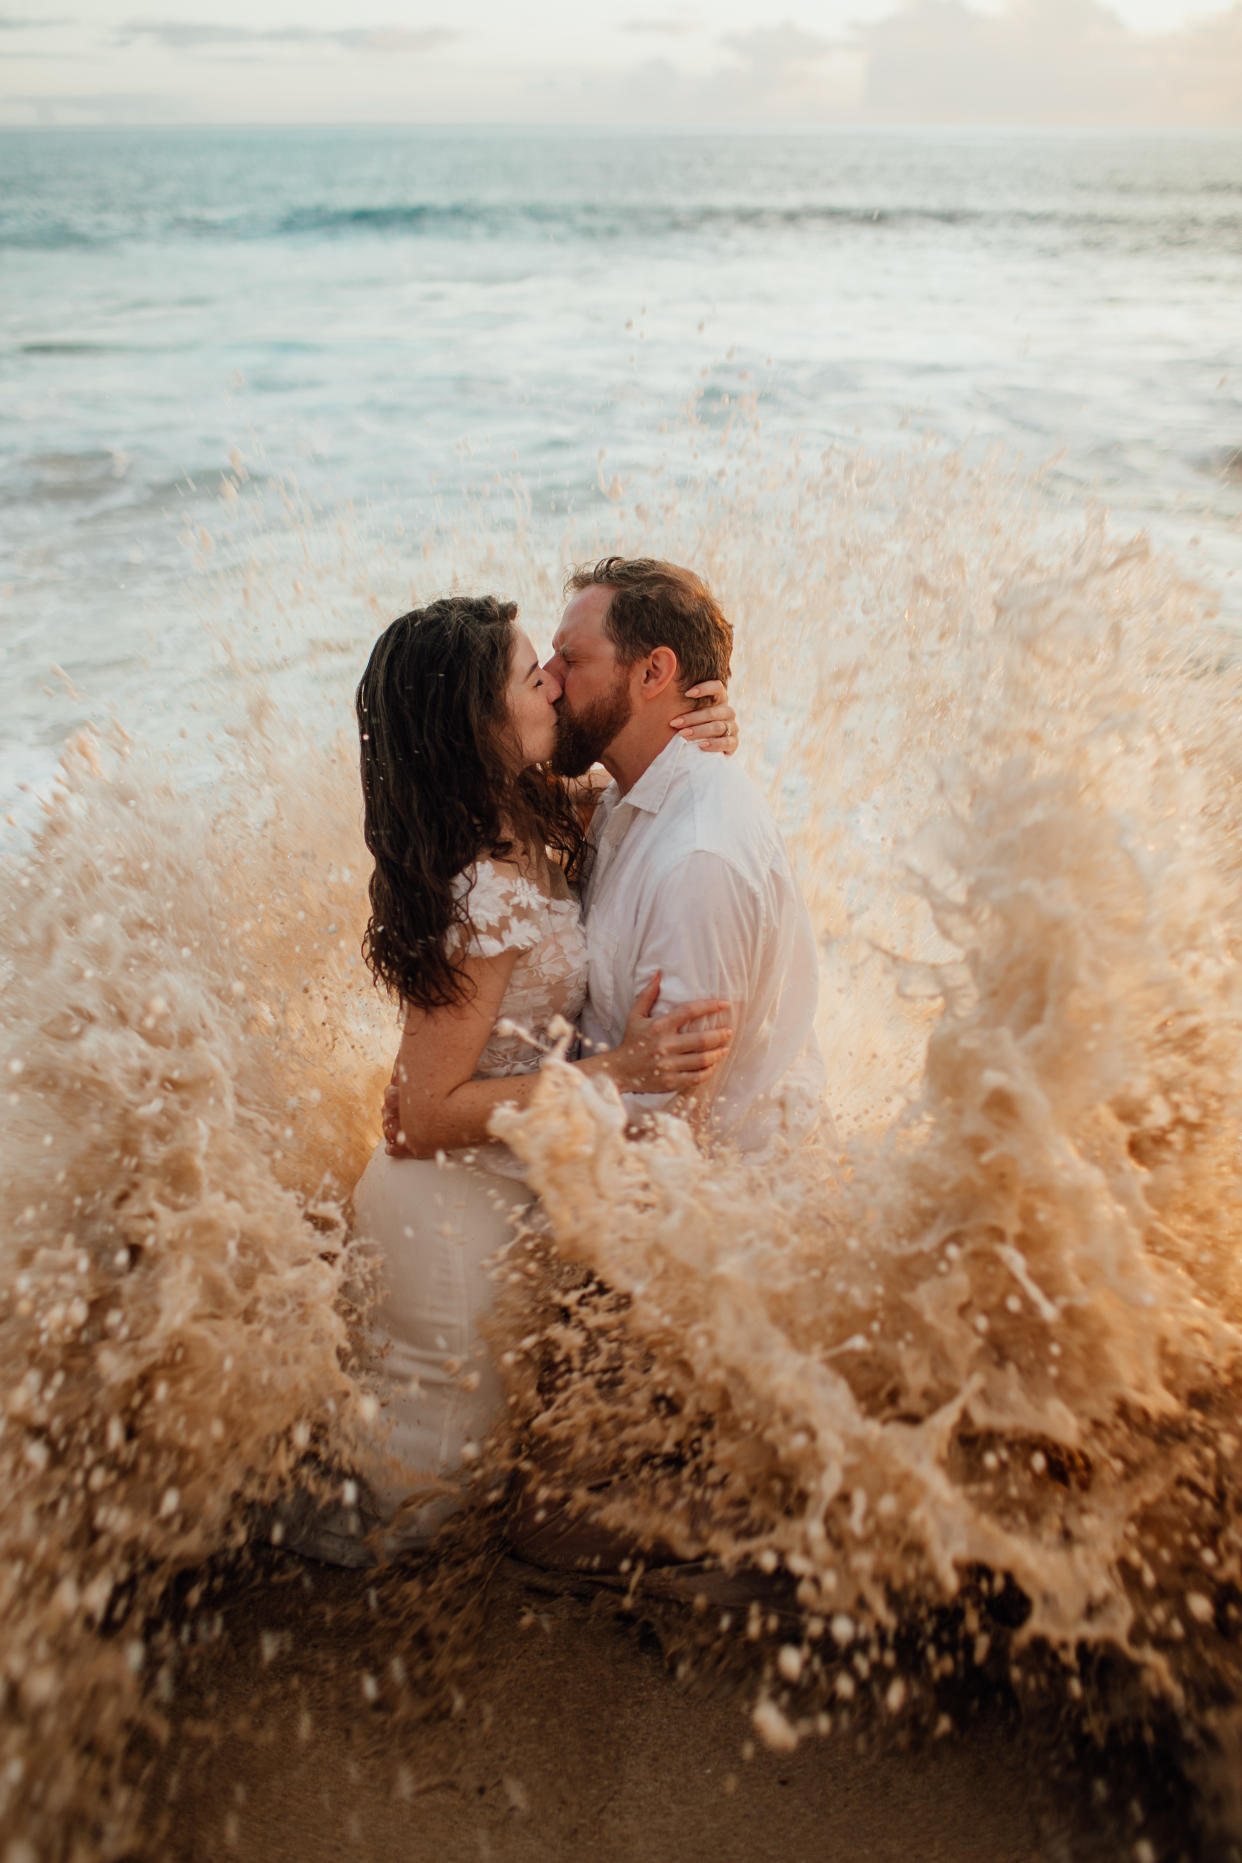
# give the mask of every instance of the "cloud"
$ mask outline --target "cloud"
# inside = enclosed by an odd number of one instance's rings
[[[1102,0],[1015,0],[1001,15],[985,16],[959,0],[909,0],[894,15],[855,29],[855,39],[866,61],[862,108],[867,121],[895,123],[958,123],[1118,125],[1149,124],[1225,125],[1242,122],[1242,3],[1220,19],[1154,38],[1132,32]]]
[[[520,45],[489,46],[482,34],[472,33],[462,57],[444,63],[442,80],[411,95],[408,60],[432,56],[465,40],[465,31],[443,23],[422,28],[229,25],[205,17],[217,0],[183,0],[197,18],[138,17],[91,40],[109,54],[119,88],[134,84],[141,54],[163,52],[152,82],[167,88],[171,67],[196,111],[226,120],[244,109],[290,121],[368,121],[381,109],[402,120],[748,125],[953,124],[1242,127],[1242,0],[1191,25],[1157,35],[1132,31],[1112,9],[1117,0],[1003,0],[917,0],[833,0],[833,14],[854,19],[848,30],[825,26],[823,0],[785,0],[801,17],[754,5],[750,30],[714,24],[701,0],[628,0],[636,11],[621,24],[630,56],[605,61],[570,34],[551,43],[533,29]],[[32,19],[25,10],[38,0],[13,0],[24,12],[1,23],[6,71],[27,30],[70,22]],[[226,82],[211,69],[225,63],[257,72],[280,65],[280,86]],[[175,0],[121,0],[123,5],[165,7]],[[9,113],[24,107],[15,88]],[[250,0],[218,0],[239,10]]]
[[[847,40],[833,40],[789,22],[726,34],[718,41],[730,58],[713,79],[710,92],[718,108],[756,118],[787,122],[823,120],[853,108],[857,101],[860,71],[857,55]]]
[[[698,20],[682,17],[655,18],[648,17],[628,20],[621,23],[620,29],[626,33],[670,37],[682,37],[699,29]]]
[[[17,100],[24,115],[40,125],[81,126],[100,124],[161,124],[184,121],[197,114],[183,97],[171,94],[112,91],[55,92],[23,92]]]
[[[859,59],[851,46],[789,22],[722,34],[698,49],[690,67],[662,55],[609,75],[608,92],[612,121],[686,125],[728,125],[833,121],[857,104]],[[569,74],[550,72],[531,82],[528,93],[545,120],[599,121],[599,73],[583,69]]]
[[[73,19],[66,17],[28,17],[0,16],[0,31],[29,31],[46,28],[59,28],[69,26],[76,23]]]
[[[411,55],[430,53],[464,36],[459,30],[440,26],[416,30],[394,27],[332,29],[299,27],[254,28],[203,21],[140,20],[129,22],[118,29],[117,43],[125,46],[143,38],[175,51],[333,48],[353,52]]]
[[[811,66],[829,56],[837,49],[839,43],[787,21],[775,27],[765,26],[723,35],[719,43],[738,56],[760,82],[786,79],[791,70]]]
[[[748,82],[762,88],[789,83],[790,79],[803,77],[839,52],[842,42],[829,40],[820,35],[787,21],[775,27],[765,26],[723,35],[719,43],[740,61]]]
[[[611,97],[622,115],[646,122],[893,125],[897,124],[1242,127],[1242,0],[1214,18],[1155,36],[1130,29],[1104,0],[1010,0],[1004,11],[983,13],[967,0],[900,0],[883,18],[860,22],[833,38],[789,19],[717,37],[715,67],[693,71],[664,58],[650,60],[610,79]],[[583,97],[599,98],[595,74],[577,75]],[[565,85],[545,86],[551,108],[569,101]]]

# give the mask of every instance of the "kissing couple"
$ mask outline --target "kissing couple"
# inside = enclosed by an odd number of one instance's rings
[[[577,1031],[571,1065],[613,1083],[637,1129],[658,1109],[686,1118],[703,1143],[756,1153],[779,1136],[802,1139],[817,1119],[824,1072],[814,1034],[818,965],[811,921],[781,835],[761,793],[730,757],[699,753],[736,749],[736,717],[726,701],[733,630],[703,580],[667,561],[613,557],[572,573],[550,658],[542,663],[511,602],[453,595],[397,618],[377,640],[357,691],[366,841],[374,860],[364,954],[376,981],[402,1004],[403,1032],[384,1111],[384,1136],[354,1192],[354,1232],[378,1271],[370,1340],[382,1414],[357,1505],[321,1512],[286,1544],[350,1565],[424,1546],[463,1499],[465,1468],[503,1409],[502,1387],[479,1330],[495,1294],[489,1266],[534,1198],[513,1152],[488,1134],[495,1110],[531,1101],[546,1046],[537,1039],[561,1018]]]

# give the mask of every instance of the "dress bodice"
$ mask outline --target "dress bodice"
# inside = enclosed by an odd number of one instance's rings
[[[464,948],[469,953],[490,958],[515,949],[518,956],[503,999],[498,1022],[481,1055],[476,1074],[491,1078],[535,1071],[539,1066],[550,1026],[557,1017],[575,1025],[583,1007],[587,984],[587,946],[579,906],[559,868],[550,867],[547,887],[501,863],[482,858],[454,882],[459,898],[464,896],[472,930]]]

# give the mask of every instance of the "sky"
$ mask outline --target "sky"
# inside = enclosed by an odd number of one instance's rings
[[[78,124],[412,122],[770,126],[833,124],[1067,124],[1090,126],[1242,126],[1242,0],[790,0],[775,8],[758,0],[321,0],[17,0],[0,8],[0,125]]]

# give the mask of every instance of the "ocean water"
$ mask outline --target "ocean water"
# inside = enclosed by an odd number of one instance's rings
[[[9,684],[3,787],[47,769],[70,729],[99,710],[166,711],[171,690],[189,700],[201,671],[202,579],[253,554],[253,535],[223,547],[220,503],[244,468],[253,485],[295,486],[322,519],[350,504],[373,560],[401,528],[405,563],[432,524],[458,513],[488,485],[517,479],[523,510],[556,547],[563,522],[642,474],[703,469],[667,439],[687,411],[717,434],[741,406],[809,448],[858,442],[885,456],[923,433],[978,451],[993,442],[1045,474],[1048,496],[1072,507],[1097,499],[1207,573],[1236,620],[1242,485],[1242,397],[1237,306],[1242,299],[1242,137],[956,134],[730,136],[365,130],[8,132],[0,137],[0,575]],[[82,696],[47,681],[50,664],[61,665]],[[205,565],[191,541],[205,530],[218,545]]]
[[[562,1069],[509,1132],[542,1195],[563,1271],[536,1246],[511,1261],[497,1343],[520,1429],[547,1437],[566,1467],[605,1437],[630,1480],[619,1496],[581,1498],[619,1523],[783,1582],[801,1618],[778,1651],[745,1616],[701,1621],[751,1653],[756,1733],[777,1747],[851,1727],[855,1712],[935,1729],[970,1688],[1031,1691],[1081,1740],[1149,1722],[1198,1761],[1203,1803],[1237,1776],[1242,1488],[1242,846],[1237,629],[1237,138],[596,138],[230,133],[5,138],[6,391],[6,775],[12,807],[0,908],[0,1344],[7,1369],[0,1439],[0,1822],[35,1854],[132,1855],[151,1743],[214,1620],[204,1599],[307,1444],[345,1456],[364,1395],[349,1375],[345,1196],[370,1151],[395,1028],[360,966],[365,874],[348,700],[368,643],[399,602],[454,585],[512,592],[537,637],[550,631],[564,564],[610,546],[695,562],[738,620],[743,755],[781,812],[820,934],[835,1146],[756,1171],[697,1162],[676,1129],[631,1145]],[[383,1689],[419,1701],[430,1631],[397,1583]],[[586,1267],[615,1292],[593,1302],[556,1280]],[[502,1431],[482,1471],[499,1485],[517,1439]]]

